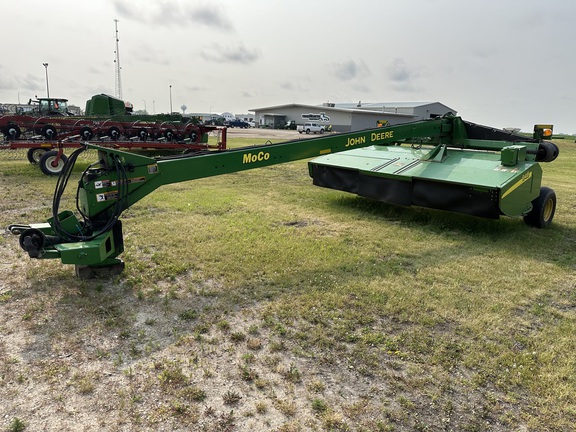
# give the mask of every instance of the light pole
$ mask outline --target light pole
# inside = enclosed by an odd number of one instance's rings
[[[146,112],[147,115],[147,111],[146,102],[147,101],[143,100],[145,109],[144,111]]]
[[[172,114],[172,85],[169,86],[170,92],[170,114]]]
[[[48,73],[47,71],[48,67],[48,63],[43,63],[43,65],[45,68],[46,80],[47,98],[49,98],[49,90]]]

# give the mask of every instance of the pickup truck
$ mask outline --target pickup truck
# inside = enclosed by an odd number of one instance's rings
[[[323,134],[325,130],[324,126],[317,123],[309,122],[308,122],[303,125],[299,125],[297,126],[297,130],[300,134],[303,133],[309,134],[312,133],[316,134],[317,133]]]
[[[234,119],[227,122],[225,122],[225,125],[232,128],[236,127],[243,128],[248,128],[250,127],[249,123],[244,121],[240,119]]]

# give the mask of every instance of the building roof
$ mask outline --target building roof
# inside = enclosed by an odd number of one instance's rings
[[[385,111],[386,109],[405,108],[415,108],[428,105],[437,104],[443,105],[453,111],[455,111],[451,108],[439,102],[385,102],[367,103],[359,101],[358,103],[334,103],[333,106],[340,108],[353,108],[365,110]]]
[[[353,113],[355,112],[360,113],[369,113],[380,114],[383,112],[382,107],[375,109],[370,109],[364,108],[364,103],[361,108],[357,108],[355,104],[347,104],[350,106],[342,106],[339,104],[335,104],[335,106],[327,106],[323,104],[319,105],[313,105],[292,103],[290,104],[279,105],[260,108],[249,109],[249,111],[254,112],[269,111],[288,108],[306,108],[316,110],[322,109],[325,110]],[[413,117],[413,115],[401,113],[387,112],[387,114],[405,117]],[[271,113],[265,113],[268,115],[274,115]]]
[[[305,107],[316,109],[319,107],[316,105],[309,105],[303,104],[289,103],[291,104],[287,104],[272,106],[260,108],[249,109],[251,112],[267,110],[273,110],[281,108]]]

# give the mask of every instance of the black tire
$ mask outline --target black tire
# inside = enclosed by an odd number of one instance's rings
[[[89,141],[93,139],[94,134],[91,128],[89,127],[83,127],[80,131],[81,139],[85,141]]]
[[[57,135],[57,131],[55,127],[51,125],[47,125],[43,127],[41,131],[41,135],[45,138],[49,140],[53,140],[56,139]]]
[[[107,133],[110,138],[115,141],[119,139],[120,135],[120,130],[116,127],[111,127],[108,129],[108,133]]]
[[[21,131],[18,125],[14,124],[9,124],[4,128],[3,132],[7,140],[17,140],[21,135]]]
[[[306,134],[310,134],[310,129],[306,129]]]
[[[30,163],[35,164],[39,164],[42,156],[47,152],[47,149],[43,148],[29,148],[27,152],[27,158]]]
[[[169,141],[172,141],[174,138],[174,133],[172,129],[167,129],[163,134],[165,138]]]
[[[558,157],[559,153],[559,148],[553,143],[544,141],[539,144],[539,146],[536,157],[536,161],[541,162],[552,162]]]
[[[532,203],[533,208],[528,214],[524,216],[524,222],[528,225],[536,228],[543,229],[549,227],[555,214],[557,200],[555,192],[551,188],[545,187],[541,187],[540,194]]]
[[[137,134],[139,138],[140,141],[146,141],[149,137],[149,136],[148,132],[144,129],[140,129]]]
[[[50,176],[59,175],[63,168],[67,158],[64,154],[62,154],[57,164],[53,165],[56,160],[58,152],[53,150],[45,153],[41,158],[39,163],[41,171],[45,174]]]
[[[320,129],[320,134],[323,134],[324,133],[324,129]]]

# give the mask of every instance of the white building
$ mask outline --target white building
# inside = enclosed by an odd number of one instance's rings
[[[439,117],[449,113],[456,115],[456,110],[438,102],[399,102],[365,103],[359,102],[357,103],[326,103],[319,105],[289,104],[252,109],[257,127],[281,128],[287,123],[294,121],[298,124],[303,124],[307,121],[313,121],[332,126],[332,131],[344,132],[355,131],[378,126],[377,122],[386,122],[391,125],[413,121]]]

